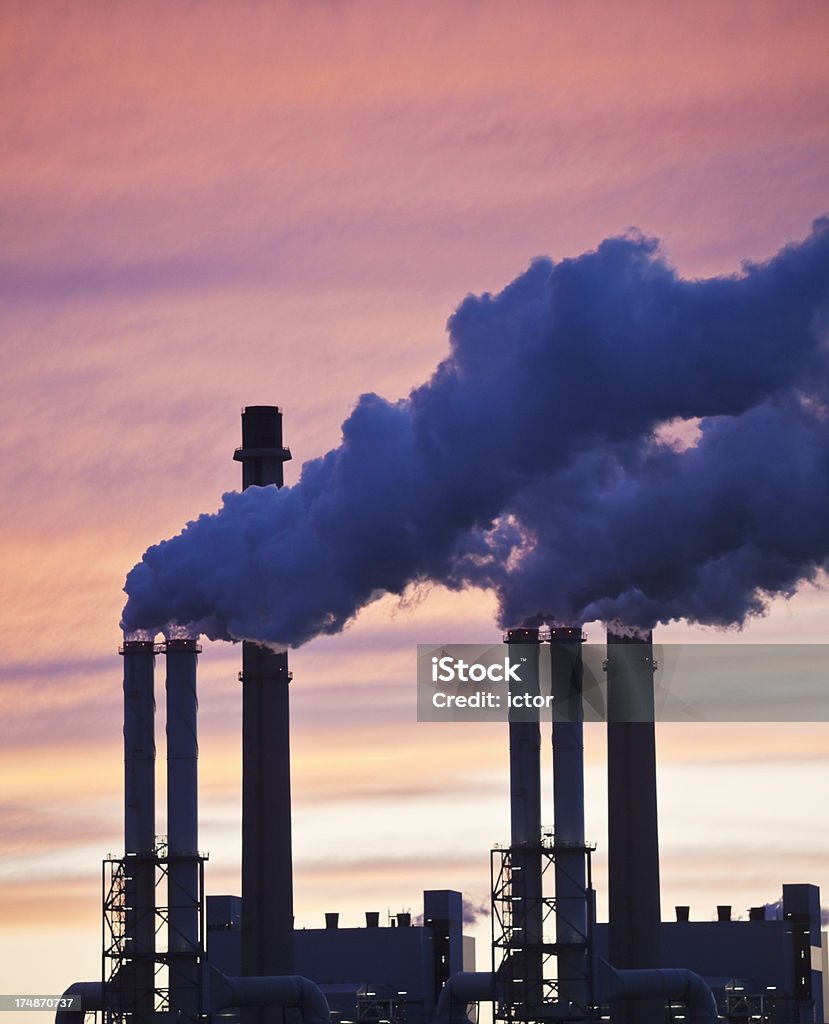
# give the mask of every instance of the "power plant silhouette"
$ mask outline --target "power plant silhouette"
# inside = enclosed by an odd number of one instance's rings
[[[264,1024],[295,1020],[311,1024],[461,1024],[474,1018],[475,1004],[490,1003],[494,1020],[520,1024],[554,1021],[660,1024],[664,1021],[823,1024],[828,969],[818,888],[808,884],[784,884],[780,915],[752,907],[748,920],[732,920],[730,907],[718,907],[718,921],[691,921],[688,907],[676,907],[676,922],[661,921],[652,635],[611,627],[607,633],[608,759],[608,923],[597,922],[591,863],[593,848],[585,839],[582,685],[582,626],[509,629],[504,637],[508,659],[518,644],[524,659],[524,686],[554,695],[552,730],[553,833],[542,831],[541,767],[542,721],[518,715],[509,720],[510,843],[491,851],[491,969],[476,972],[474,942],[463,934],[463,894],[450,890],[425,890],[421,924],[405,912],[382,924],[378,912],[368,911],[364,928],[340,928],[337,913],[326,914],[325,928],[294,930],[288,654],[246,640],[242,648],[242,896],[205,895],[205,855],[199,851],[197,689],[198,637],[173,629],[163,642],[127,634],[123,643],[124,733],[124,855],[104,862],[102,976],[67,988],[81,1008],[57,1012],[57,1024],[80,1024],[89,1013],[107,1024],[219,1023]],[[249,406],[242,413],[242,444],[233,457],[242,464],[243,486],[282,486],[284,464],[292,455],[283,443],[281,410],[272,406]],[[167,836],[156,835],[155,665],[159,657],[166,659]],[[643,715],[625,715],[632,701]]]

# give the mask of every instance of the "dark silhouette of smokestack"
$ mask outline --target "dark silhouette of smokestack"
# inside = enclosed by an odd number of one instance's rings
[[[660,891],[655,748],[652,634],[607,629],[608,778],[609,960],[616,969],[648,969],[660,967]],[[665,1007],[659,999],[616,1001],[611,1004],[611,1024],[663,1024]]]
[[[242,653],[243,747],[242,867],[242,971],[245,976],[293,975],[293,898],[292,863],[289,704],[289,672],[287,655],[245,640]],[[275,406],[247,406],[242,413],[242,446],[233,457],[243,465],[243,489],[253,486],[284,485],[283,464],[291,458],[290,450],[282,445],[282,412]],[[271,1008],[246,1012],[247,1020],[271,1021],[279,1014]]]
[[[164,647],[167,665],[166,692],[168,877],[168,950],[170,1006],[182,1022],[199,1020],[201,1012],[201,982],[200,965],[203,955],[200,921],[201,890],[198,845],[198,806],[197,661],[201,648],[195,638],[168,639]]]
[[[540,730],[538,710],[512,708],[509,714],[512,908],[513,928],[521,949],[512,952],[508,961],[512,1002],[523,1006],[522,1013],[530,1015],[539,1011],[543,1000],[543,930],[540,769]],[[505,636],[510,650],[510,663],[520,663],[521,683],[510,681],[510,693],[539,695],[539,630],[535,628],[510,629]],[[511,645],[520,645],[521,654],[513,653]]]
[[[551,688],[553,699],[552,750],[554,806],[555,880],[558,999],[564,1005],[572,1004],[581,1011],[586,1011],[590,1001],[590,973],[588,959],[588,902],[584,823],[584,764],[583,760],[582,651],[583,633],[580,627],[553,627],[550,632]]]
[[[151,640],[128,640],[119,650],[123,656],[125,817],[124,832],[125,863],[127,869],[125,931],[125,948],[132,959],[132,978],[124,983],[134,992],[134,1005],[137,1016],[152,1014],[154,1007],[155,967],[155,750],[154,727],[155,708],[154,687],[155,647]]]

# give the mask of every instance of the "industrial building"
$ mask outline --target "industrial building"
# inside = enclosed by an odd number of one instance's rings
[[[817,886],[805,884],[783,884],[780,904],[771,909],[764,906],[749,909],[747,919],[734,920],[731,906],[717,906],[715,920],[690,920],[690,906],[676,906],[676,921],[660,924],[661,963],[665,968],[686,967],[702,976],[713,991],[721,1014],[729,1020],[759,1020],[778,1021],[811,1020],[823,1021],[827,994],[827,944],[821,933],[820,895]],[[598,957],[607,957],[608,925],[598,924],[595,930],[595,950]]]
[[[555,695],[551,728],[554,832],[541,833],[541,722],[537,716],[509,713],[510,843],[492,851],[492,946],[487,971],[474,971],[474,947],[463,937],[463,894],[450,890],[425,891],[422,917],[413,922],[408,912],[381,923],[378,910],[367,910],[365,927],[340,927],[336,911],[327,915],[324,929],[293,929],[288,656],[246,641],[242,651],[243,734],[242,896],[207,896],[198,833],[197,637],[126,638],[123,644],[125,792],[124,857],[104,861],[102,976],[66,989],[81,1000],[81,1010],[59,1011],[57,1024],[79,1024],[88,1011],[109,1024],[192,1024],[203,1021],[280,1024],[290,1015],[308,1024],[429,1024],[461,1024],[476,1002],[492,1003],[494,1020],[517,1023],[612,1020],[613,1024],[657,1024],[672,1019],[711,1024],[717,1020],[825,1024],[826,944],[820,929],[820,895],[815,885],[784,884],[779,919],[755,908],[748,921],[732,920],[726,907],[717,921],[691,921],[687,908],[677,908],[676,922],[661,921],[651,634],[610,629],[607,639],[609,923],[596,922],[590,846],[585,840],[581,626],[511,629],[505,636],[507,656],[523,662],[522,690]],[[281,412],[273,406],[253,406],[243,412],[243,444],[234,457],[243,465],[243,484],[282,485],[282,465],[291,455],[282,442]],[[157,837],[155,825],[155,665],[161,655],[166,660],[168,836]]]
[[[463,933],[462,893],[450,890],[424,891],[422,916],[413,924],[411,912],[396,913],[382,922],[379,911],[366,911],[364,927],[340,927],[338,912],[327,912],[323,928],[304,928],[294,931],[294,954],[297,973],[313,979],[324,993],[335,1021],[355,1022],[404,1021],[408,1024],[430,1024],[440,992],[450,975],[475,969],[475,942]],[[241,968],[241,898],[231,896],[207,897],[207,956],[210,964],[229,976],[237,976]]]

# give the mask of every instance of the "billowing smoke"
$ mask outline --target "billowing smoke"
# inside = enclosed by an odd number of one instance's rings
[[[512,520],[498,523],[492,533],[466,540],[470,553],[455,566],[456,579],[498,587],[505,621],[518,622],[537,608],[553,607],[557,618],[576,623],[618,617],[624,622],[647,624],[679,618],[725,626],[762,612],[769,595],[791,595],[802,580],[814,577],[829,554],[829,410],[794,394],[772,398],[739,415],[705,419],[697,445],[681,452],[650,440],[584,453],[559,472],[547,475],[514,497],[511,510],[525,536],[520,556],[504,563],[500,554],[515,532]]]
[[[498,295],[468,296],[449,321],[450,352],[429,381],[396,403],[365,394],[344,424],[341,446],[304,465],[297,485],[227,494],[219,511],[190,522],[178,536],[150,548],[127,577],[123,627],[128,631],[186,624],[213,638],[255,639],[292,646],[342,629],[360,608],[384,593],[400,594],[412,583],[492,587],[500,598],[502,624],[516,624],[543,610],[561,622],[619,618],[644,628],[676,618],[725,625],[762,612],[770,595],[791,594],[802,580],[814,578],[829,556],[829,218],[820,219],[807,239],[729,278],[685,281],[663,260],[655,241],[636,235],[602,241],[596,251],[556,263],[540,258]],[[685,445],[665,441],[663,427],[692,420],[699,437]]]

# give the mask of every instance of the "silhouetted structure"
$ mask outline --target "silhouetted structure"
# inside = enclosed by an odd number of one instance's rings
[[[778,918],[767,913],[767,907],[751,908],[748,920],[732,920],[729,908],[718,908],[717,920],[690,920],[689,906],[677,907],[677,921],[660,924],[662,966],[666,968],[684,967],[696,972],[709,984],[716,998],[719,1012],[726,1020],[736,1022],[758,1021],[773,1024],[781,1022],[821,1023],[827,1019],[824,1013],[824,994],[826,963],[826,943],[822,944],[819,888],[806,884],[785,884],[783,888]],[[595,926],[595,943],[597,956],[607,956],[609,925],[602,923]],[[666,1020],[663,1008],[660,1020]]]
[[[242,845],[242,974],[246,976],[293,975],[293,885],[292,872],[289,672],[287,655],[245,640],[242,653],[243,750]],[[242,445],[233,456],[242,463],[243,490],[251,486],[284,485],[283,464],[291,458],[290,450],[283,445],[281,409],[274,406],[247,406],[242,413]],[[273,1011],[259,1010],[262,1020]]]
[[[423,924],[412,924],[410,913],[397,914],[381,927],[378,912],[366,912],[366,927],[340,927],[339,914],[326,914],[325,928],[304,928],[294,931],[295,964],[298,972],[313,979],[320,986],[338,1020],[371,1024],[386,1020],[393,1024],[432,1024],[437,997],[445,981],[458,971],[474,969],[474,940],[463,935],[462,893],[450,890],[431,890],[423,892]],[[240,899],[230,896],[208,897],[208,945],[211,964],[230,976],[238,972],[240,960]]]
[[[551,691],[554,699],[552,728],[554,876],[556,942],[556,994],[558,1002],[575,1014],[587,1014],[592,994],[592,961],[589,950],[591,901],[588,876],[590,852],[585,841],[584,815],[583,698],[582,690],[583,668],[581,646],[585,638],[581,626],[575,627],[553,627],[550,632],[550,667]]]
[[[623,633],[607,629],[608,866],[609,932],[609,962],[617,969],[644,969],[661,967],[659,942],[660,890],[655,743],[652,633]],[[630,1000],[611,1004],[611,1024],[663,1024],[665,1007],[657,1000]]]
[[[204,859],[198,850],[197,638],[170,635],[163,643],[129,637],[120,649],[124,657],[124,856],[104,861],[104,940],[102,981],[76,983],[66,991],[82,995],[85,1010],[102,1011],[105,1024],[255,1020],[270,1024],[297,1010],[306,1024],[329,1024],[329,1005],[343,1024],[461,1024],[468,1000],[493,1000],[495,1020],[517,1023],[606,1020],[606,998],[614,1024],[662,1024],[673,1011],[669,1003],[682,998],[694,1021],[714,1024],[714,991],[722,1017],[735,1024],[821,1024],[824,1020],[827,948],[821,933],[820,891],[812,885],[784,885],[779,919],[752,907],[748,921],[733,920],[730,906],[717,907],[717,921],[692,922],[688,906],[677,907],[677,922],[660,923],[652,635],[608,629],[607,642],[609,925],[594,925],[589,845],[585,842],[581,626],[551,628],[547,649],[536,626],[507,631],[507,659],[523,665],[516,693],[540,696],[546,683],[542,650],[550,656],[554,833],[543,833],[541,823],[541,729],[538,711],[509,712],[510,845],[492,852],[493,970],[475,974],[473,941],[463,936],[463,897],[453,890],[426,891],[422,925],[403,912],[382,928],[376,911],[366,913],[366,928],[340,928],[338,913],[326,914],[326,928],[293,930],[288,656],[251,642],[243,643],[243,791],[242,896],[204,897]],[[243,445],[234,455],[243,465],[243,487],[281,485],[289,450],[282,445],[281,413],[275,406],[250,406],[243,411]],[[167,838],[155,835],[154,657],[163,653],[167,660]],[[60,1012],[58,1024],[82,1024],[83,1013]]]

